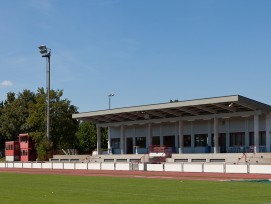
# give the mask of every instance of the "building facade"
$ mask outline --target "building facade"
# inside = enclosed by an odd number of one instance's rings
[[[108,145],[109,153],[116,154],[145,154],[149,152],[153,146],[165,146],[175,153],[213,153],[270,152],[271,141],[271,106],[259,102],[239,95],[201,99],[160,104],[149,105],[114,109],[75,114],[72,117],[84,121],[90,121],[96,124],[97,128],[97,152],[101,152],[100,144],[101,142],[101,127],[108,127]]]

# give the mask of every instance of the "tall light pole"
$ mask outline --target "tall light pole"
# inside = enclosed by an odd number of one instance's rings
[[[111,109],[111,96],[112,98],[115,94],[112,93],[108,95],[109,99],[109,109]]]
[[[49,141],[50,137],[50,65],[51,49],[46,47],[46,45],[42,45],[38,47],[42,56],[42,57],[46,57],[47,64],[46,68],[47,78],[47,99],[46,116],[47,120],[45,121],[47,122],[46,127],[46,137]]]

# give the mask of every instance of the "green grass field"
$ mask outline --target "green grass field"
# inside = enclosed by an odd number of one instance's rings
[[[80,203],[111,204],[140,204],[181,203],[216,203],[220,204],[225,203],[230,203],[234,204],[243,203],[271,203],[271,183],[234,182],[189,181],[184,181],[161,179],[127,178],[101,177],[76,176],[60,175],[38,175],[7,173],[0,173],[0,204],[9,203],[63,203],[67,204],[71,203],[75,204]]]

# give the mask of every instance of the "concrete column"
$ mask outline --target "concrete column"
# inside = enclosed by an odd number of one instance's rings
[[[163,146],[164,142],[162,132],[162,122],[160,125],[160,146]]]
[[[214,152],[215,154],[218,153],[219,149],[218,144],[218,118],[215,117],[214,120]]]
[[[125,152],[125,140],[124,129],[124,125],[121,125],[120,131],[121,133],[120,143],[121,149],[121,154],[125,154],[126,150]]]
[[[147,130],[146,135],[147,136],[146,141],[147,144],[146,145],[147,150],[150,148],[148,147],[152,145],[152,124],[150,123],[148,123],[146,127]]]
[[[255,153],[259,152],[259,116],[260,115],[256,114],[254,116],[254,153]]]
[[[248,148],[249,144],[249,119],[247,116],[245,119],[245,146],[247,146]]]
[[[101,151],[101,127],[97,126],[96,125],[97,133],[97,153],[99,156],[102,152]]]
[[[211,120],[209,120],[207,121],[208,125],[208,136],[207,145],[211,147],[212,145],[212,131],[211,124]]]
[[[266,150],[267,152],[271,152],[271,113],[268,113],[266,116]]]
[[[226,145],[227,151],[229,149],[230,145],[230,120],[228,117],[226,120]]]
[[[190,127],[191,131],[190,129],[191,135],[191,152],[194,153],[195,151],[195,142],[194,129],[193,130],[194,126],[193,128],[193,122],[191,122]]]
[[[111,154],[112,153],[111,146],[111,135],[110,137],[111,133],[111,130],[109,126],[108,128],[108,154]]]
[[[180,154],[183,153],[184,144],[183,143],[183,121],[181,120],[180,119],[178,123],[179,129],[178,127],[179,142],[179,152]]]

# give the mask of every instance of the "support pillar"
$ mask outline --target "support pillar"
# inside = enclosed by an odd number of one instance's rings
[[[255,153],[259,152],[259,116],[260,115],[256,114],[254,116],[254,153]]]
[[[125,142],[124,129],[124,125],[121,125],[121,129],[120,127],[121,131],[120,129],[121,135],[120,141],[121,149],[121,154],[125,154]]]
[[[271,113],[268,113],[266,116],[266,152],[271,152]]]
[[[245,119],[245,146],[248,147],[249,145],[249,119],[247,116]]]
[[[180,119],[178,123],[179,129],[178,127],[179,135],[179,154],[182,154],[183,152],[184,145],[183,142],[183,121],[181,120]]]
[[[97,126],[96,125],[97,133],[97,155],[100,155],[102,153],[101,150],[101,127]]]
[[[214,120],[214,152],[215,154],[218,153],[219,149],[218,144],[218,118],[215,117]]]
[[[193,121],[191,121],[190,127],[191,141],[191,153],[194,153],[195,151],[195,137],[194,132]]]
[[[147,132],[146,136],[147,135],[146,142],[146,144],[147,142],[146,147],[149,152],[149,147],[152,146],[152,125],[153,124],[149,123],[147,125]]]
[[[226,120],[226,143],[227,153],[229,153],[228,150],[230,146],[230,120],[228,117]]]
[[[108,129],[108,142],[107,140],[108,144],[108,154],[112,154],[111,143],[111,130],[109,126]]]

